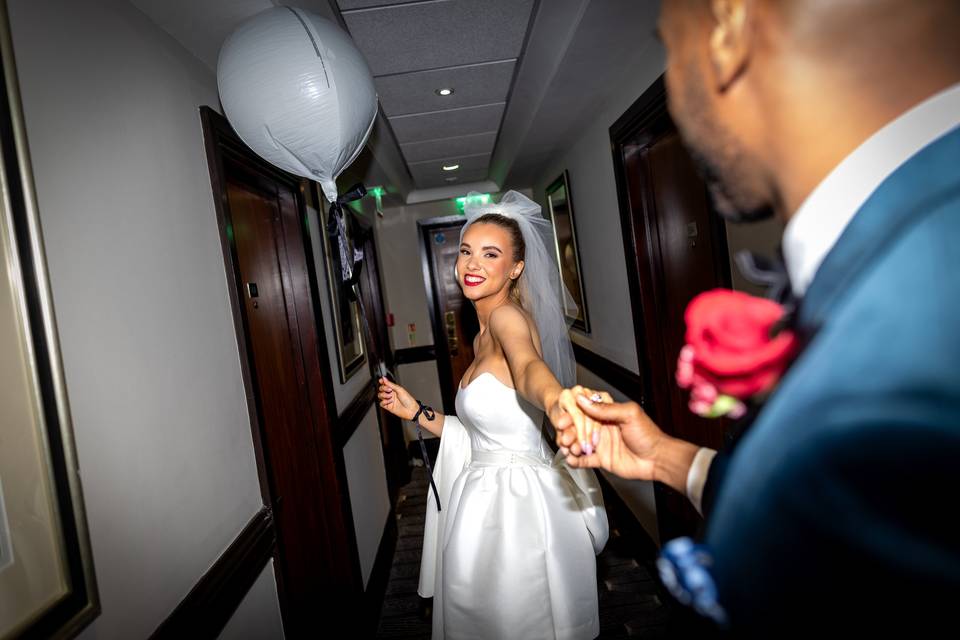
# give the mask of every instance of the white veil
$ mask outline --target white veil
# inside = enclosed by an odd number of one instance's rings
[[[569,292],[562,283],[556,258],[554,235],[551,222],[542,216],[540,205],[512,189],[504,194],[498,203],[480,203],[479,194],[472,192],[466,197],[465,212],[467,222],[461,230],[461,242],[465,231],[477,217],[487,214],[500,214],[518,222],[525,244],[524,269],[518,283],[520,299],[524,309],[532,315],[540,335],[543,359],[564,388],[574,386],[576,379],[575,362],[569,334],[569,324],[563,309],[574,310],[572,315],[576,315],[576,306]]]

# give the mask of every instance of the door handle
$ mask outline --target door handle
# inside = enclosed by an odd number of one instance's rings
[[[456,355],[458,350],[458,342],[456,318],[454,311],[447,311],[445,314],[445,325],[447,337],[448,347],[450,355]]]
[[[254,308],[258,308],[258,301],[257,299],[259,296],[257,284],[254,282],[247,282],[245,286],[248,297],[252,300],[252,305]]]

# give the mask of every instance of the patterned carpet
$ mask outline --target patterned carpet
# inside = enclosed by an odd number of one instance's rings
[[[646,552],[650,557],[634,557],[640,549],[652,549],[652,544],[648,539],[639,544],[620,533],[622,519],[630,516],[620,512],[616,505],[608,505],[611,534],[608,544],[598,559],[598,582],[601,628],[600,639],[689,637],[684,633],[678,606],[663,593],[662,587],[655,578],[652,553]],[[401,489],[396,510],[398,522],[398,541],[379,623],[378,638],[430,638],[429,601],[423,601],[416,592],[418,580],[427,486],[426,473],[424,467],[415,467],[413,471],[411,482]]]

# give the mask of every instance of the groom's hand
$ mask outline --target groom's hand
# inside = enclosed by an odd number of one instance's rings
[[[686,481],[693,461],[699,449],[698,445],[666,435],[646,414],[638,403],[596,403],[585,397],[578,397],[577,401],[584,414],[600,423],[598,444],[594,453],[584,456],[569,455],[566,462],[573,467],[600,467],[625,478],[659,481],[682,493],[686,493]]]
[[[639,405],[633,402],[615,403],[609,400],[596,402],[585,394],[577,397],[577,404],[585,414],[600,423],[599,440],[594,452],[581,456],[573,443],[566,445],[571,439],[565,434],[558,434],[558,443],[571,449],[566,462],[573,467],[599,467],[625,478],[648,480],[654,479],[656,455],[665,435],[645,413]]]

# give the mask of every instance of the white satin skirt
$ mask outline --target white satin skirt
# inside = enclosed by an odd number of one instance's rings
[[[607,540],[607,521],[597,480],[592,471],[568,469],[560,459],[550,460],[515,452],[472,452],[464,427],[452,416],[446,416],[435,473],[443,511],[437,513],[433,496],[429,495],[419,592],[424,597],[434,597],[433,638],[490,640],[591,639],[599,634],[596,557]]]

